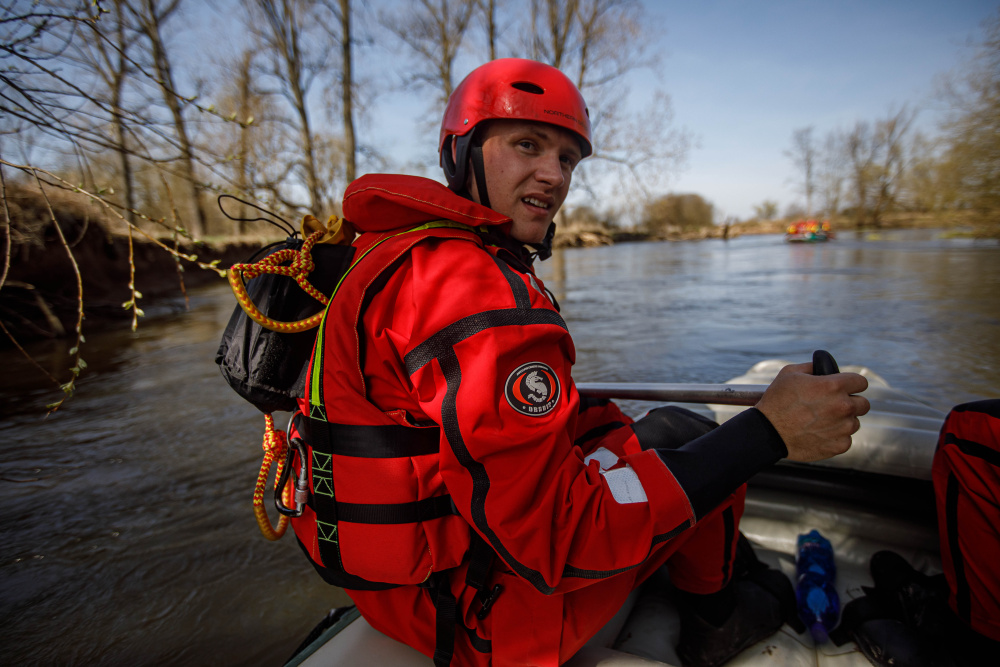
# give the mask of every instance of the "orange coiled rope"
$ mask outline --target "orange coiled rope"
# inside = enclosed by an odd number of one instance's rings
[[[322,319],[323,313],[322,309],[314,315],[296,322],[287,322],[275,320],[264,315],[252,301],[247,291],[244,280],[249,280],[265,273],[283,275],[294,279],[300,287],[324,306],[328,304],[328,297],[315,288],[308,280],[308,275],[315,267],[311,252],[313,247],[325,234],[326,230],[320,229],[310,234],[304,241],[301,250],[287,249],[279,250],[252,264],[234,264],[228,271],[229,282],[240,305],[250,318],[262,326],[272,330],[284,333],[295,333],[307,330],[318,326]],[[286,266],[282,266],[282,262],[291,262]]]
[[[286,432],[275,429],[272,415],[265,415],[265,432],[263,442],[264,456],[253,497],[253,509],[260,529],[265,538],[272,541],[280,539],[286,531],[289,523],[289,517],[282,515],[276,527],[272,526],[263,504],[263,499],[272,464],[276,458],[275,483],[276,487],[284,467],[286,450],[288,445]],[[293,496],[293,480],[290,475],[282,492],[282,500],[286,507],[292,504]]]

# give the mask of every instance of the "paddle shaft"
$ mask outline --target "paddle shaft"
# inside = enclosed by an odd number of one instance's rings
[[[688,403],[707,403],[746,406],[753,406],[758,402],[768,385],[732,384],[678,384],[656,383],[578,383],[577,387],[579,394],[594,398],[623,399]],[[813,357],[814,375],[823,375],[839,373],[839,367],[830,353],[824,350],[815,350]]]
[[[594,398],[625,399],[651,401],[663,401],[683,403],[708,403],[747,406],[756,405],[768,385],[683,384],[655,383],[592,383],[586,382],[576,384],[579,394]]]

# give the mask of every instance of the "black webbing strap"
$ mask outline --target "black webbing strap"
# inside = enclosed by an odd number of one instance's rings
[[[490,570],[493,566],[493,559],[496,558],[496,553],[490,545],[470,526],[469,553],[469,569],[465,571],[465,583],[475,589],[479,594],[479,601],[482,606],[476,614],[480,620],[485,619],[490,610],[503,588],[499,583],[490,590],[489,583]]]
[[[955,581],[955,612],[964,623],[970,623],[971,613],[971,591],[965,569],[965,560],[960,544],[958,530],[958,505],[960,486],[955,474],[951,471],[948,475],[945,492],[945,527]]]
[[[504,588],[498,584],[491,589],[488,588],[488,577],[496,554],[487,542],[476,532],[470,527],[471,536],[469,554],[469,565],[466,575],[466,584],[477,590],[481,606],[476,615],[480,620],[484,619],[489,612],[496,599]]]
[[[482,146],[477,143],[472,146],[470,153],[471,161],[476,180],[479,202],[483,206],[490,208],[490,204],[487,187]]]
[[[450,589],[448,571],[432,573],[430,592],[436,611],[436,636],[434,658],[435,667],[448,667],[454,654],[455,640],[458,620],[456,599]]]
[[[495,553],[486,541],[470,527],[470,543],[469,556],[470,564],[466,576],[466,583],[480,592],[486,588],[490,569]]]
[[[367,504],[336,502],[338,521],[355,523],[384,525],[389,524],[415,523],[458,514],[449,494],[411,502],[394,504]]]
[[[304,419],[303,437],[314,449],[318,449],[326,453],[358,458],[398,458],[433,454],[439,451],[440,431],[438,427],[415,428],[398,425],[346,425],[312,419]]]
[[[449,571],[433,572],[427,583],[427,587],[436,611],[435,625],[436,635],[434,658],[435,667],[448,667],[454,654],[455,640],[459,623],[457,611],[457,601],[450,588]],[[472,530],[469,557],[470,563],[466,577],[466,584],[475,587],[484,606],[477,615],[480,619],[485,617],[496,598],[502,590],[502,586],[498,585],[490,592],[487,588],[488,575],[496,553],[476,532]],[[474,649],[482,653],[490,653],[492,649],[491,642],[478,637],[475,632],[462,624]]]

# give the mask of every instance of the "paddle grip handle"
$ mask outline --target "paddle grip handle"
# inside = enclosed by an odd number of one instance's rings
[[[813,375],[824,375],[835,374],[840,372],[838,365],[831,354],[824,350],[816,350],[813,354]]]

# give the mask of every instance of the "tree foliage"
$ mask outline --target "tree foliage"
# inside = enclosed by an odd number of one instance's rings
[[[883,117],[874,121],[858,120],[847,131],[830,131],[821,147],[814,138],[812,126],[793,131],[792,148],[786,152],[800,173],[800,190],[805,197],[805,206],[795,202],[791,207],[803,216],[811,217],[818,213],[825,216],[851,211],[858,226],[880,226],[884,215],[899,205],[907,169],[914,150],[910,130],[916,113],[904,107],[896,111],[891,110]],[[820,211],[813,209],[813,198],[818,193],[822,202]]]
[[[651,200],[645,205],[642,218],[643,227],[649,234],[664,236],[673,231],[687,231],[711,226],[713,222],[713,205],[697,194],[669,194]]]
[[[813,135],[814,127],[810,126],[794,130],[792,137],[792,148],[785,153],[792,161],[799,173],[801,180],[799,184],[802,192],[806,198],[806,204],[807,216],[811,217],[813,195],[816,189],[816,176],[818,157],[818,152]]]
[[[984,23],[984,37],[964,75],[948,88],[947,94],[953,105],[953,111],[944,128],[946,145],[942,161],[942,180],[951,205],[973,208],[994,226],[1000,224],[1000,10]]]
[[[754,214],[757,219],[767,221],[775,219],[778,215],[779,203],[773,200],[766,200],[754,206]]]

